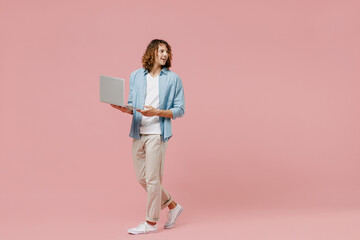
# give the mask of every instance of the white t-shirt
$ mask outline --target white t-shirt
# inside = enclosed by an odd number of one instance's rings
[[[151,106],[157,109],[159,108],[159,75],[153,78],[150,74],[151,73],[147,73],[146,78],[147,85],[145,101],[145,105],[147,106]],[[142,118],[140,126],[140,134],[161,134],[161,130],[160,125],[159,118],[158,116],[154,116],[150,117],[142,116]]]

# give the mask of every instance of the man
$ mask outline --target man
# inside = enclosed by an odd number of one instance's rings
[[[165,40],[154,39],[148,45],[142,59],[142,63],[143,67],[130,74],[130,85],[128,105],[144,110],[129,110],[128,108],[111,105],[125,113],[133,115],[130,135],[133,139],[132,151],[133,161],[137,179],[141,185],[147,192],[146,221],[142,222],[136,227],[128,229],[128,233],[137,234],[148,233],[157,231],[157,221],[159,220],[160,210],[166,207],[170,209],[167,221],[164,228],[168,229],[173,227],[177,218],[184,208],[175,202],[167,191],[162,187],[162,178],[165,153],[168,142],[172,135],[171,120],[183,116],[185,108],[184,103],[184,94],[182,82],[178,75],[170,70],[172,58],[171,47]]]

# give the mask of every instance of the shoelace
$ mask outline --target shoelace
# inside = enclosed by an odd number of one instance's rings
[[[143,223],[139,224],[140,227],[140,225],[144,225],[145,232],[146,231],[148,231],[150,227],[148,227],[153,225],[149,224],[145,221],[146,222],[141,222]]]
[[[176,216],[171,213],[174,212],[170,210],[168,213],[168,218],[170,221],[171,217],[175,217]]]
[[[141,229],[142,226],[144,230],[146,233],[148,231],[148,227],[146,222],[143,222],[139,224],[138,227],[139,228]]]
[[[147,222],[142,222],[137,226],[139,227],[145,224]]]

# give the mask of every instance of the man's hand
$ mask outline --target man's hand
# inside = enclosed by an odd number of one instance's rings
[[[111,106],[125,113],[131,114],[134,112],[132,110],[125,107],[118,106],[116,105],[110,104]]]
[[[140,110],[136,110],[139,112],[143,115],[149,117],[154,116],[158,116],[158,114],[160,110],[153,108],[155,107],[149,106],[145,106],[143,107],[148,109]]]

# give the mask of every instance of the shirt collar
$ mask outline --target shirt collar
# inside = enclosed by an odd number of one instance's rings
[[[163,74],[167,74],[167,73],[169,70],[165,67],[163,68],[162,69],[160,73],[160,75]],[[144,74],[145,76],[148,72],[149,71],[143,68],[144,72]]]

